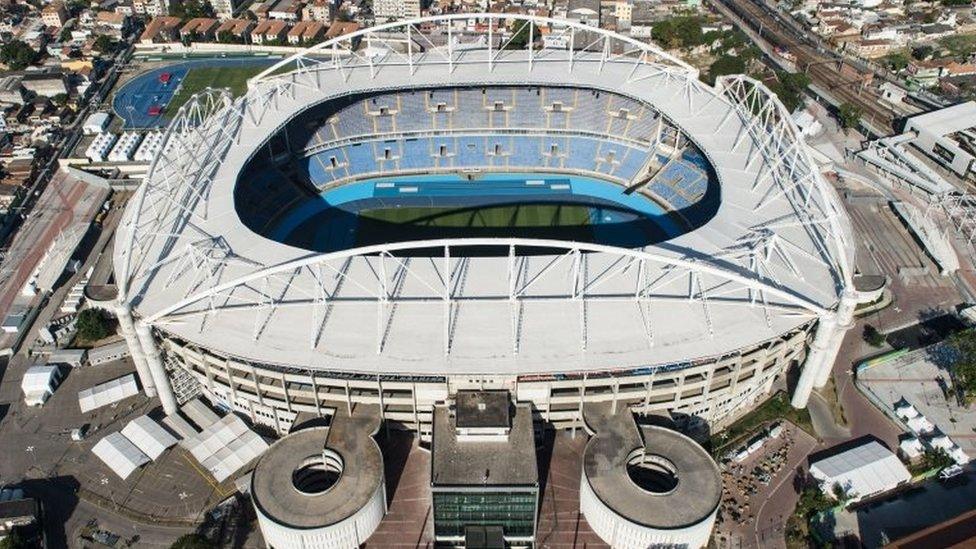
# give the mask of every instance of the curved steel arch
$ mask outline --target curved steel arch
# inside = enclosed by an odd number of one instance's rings
[[[151,183],[157,175],[162,175],[164,182],[168,180],[164,171],[170,171],[180,163],[172,162],[168,151],[171,144],[175,144],[175,152],[179,153],[187,135],[195,130],[211,116],[221,111],[228,115],[233,115],[232,110],[228,108],[232,101],[229,92],[223,89],[208,89],[196,94],[179,108],[171,123],[167,127],[159,147],[159,153],[153,157],[143,181],[127,207],[133,209],[133,217],[125,216],[130,222],[126,232],[121,248],[122,260],[117,282],[120,301],[126,301],[128,293],[132,263],[132,254],[144,210],[148,208],[147,199],[151,189]],[[162,193],[162,198],[168,198],[170,206],[185,210],[185,206],[175,203],[182,198],[173,193]],[[204,166],[198,164],[195,182],[207,185],[210,181],[199,181],[202,174],[206,180]],[[160,223],[166,212],[159,210],[154,204],[153,209],[157,219]],[[177,182],[191,188],[194,183]],[[168,187],[166,191],[172,191],[174,187]],[[221,162],[223,158],[217,158],[217,162]],[[149,237],[156,236],[150,232]]]
[[[314,254],[296,260],[265,268],[225,282],[189,296],[158,311],[143,320],[149,324],[169,316],[187,306],[255,281],[333,260],[381,254],[391,255],[397,251],[462,247],[493,247],[558,249],[570,251],[605,253],[682,269],[688,272],[716,276],[741,285],[746,288],[765,293],[779,298],[813,314],[821,315],[827,312],[823,307],[803,297],[758,279],[747,277],[728,269],[711,264],[632,249],[597,244],[570,242],[558,240],[518,238],[472,238],[468,239],[442,239],[382,244],[323,254]]]
[[[812,180],[812,186],[819,196],[825,218],[829,226],[827,236],[836,248],[828,255],[837,262],[836,266],[841,278],[844,288],[853,288],[853,271],[848,251],[853,249],[850,225],[842,222],[846,217],[837,193],[824,178],[822,172],[813,160],[796,124],[773,92],[761,82],[744,75],[727,75],[719,77],[716,81],[716,88],[723,94],[733,94],[731,97],[741,110],[749,109],[752,114],[768,128],[779,125],[789,135],[789,139],[780,140],[780,146],[785,142],[786,150],[777,151],[779,155],[791,155],[807,173],[803,174],[796,174],[790,169],[794,176],[799,175],[800,180],[808,179]],[[796,186],[801,189],[806,189],[802,184]],[[804,205],[810,205],[807,200]],[[803,213],[802,209],[797,213]]]
[[[607,30],[570,21],[522,14],[478,13],[430,16],[388,23],[360,30],[322,42],[283,59],[250,79],[249,85],[260,83],[279,78],[300,70],[305,60],[315,53],[325,53],[329,49],[338,50],[338,45],[351,42],[364,37],[371,40],[378,33],[398,29],[406,29],[409,47],[414,27],[421,24],[465,20],[506,20],[524,21],[529,26],[530,36],[538,25],[544,24],[548,27],[567,28],[572,36],[577,31],[594,34],[606,40],[613,40],[627,44],[646,54],[650,54],[696,78],[699,73],[698,69],[652,44],[639,41]],[[489,25],[487,49],[491,63],[497,58],[491,55],[493,28]],[[449,50],[449,63],[453,62],[453,45],[449,26],[449,37],[446,46]],[[297,65],[300,69],[275,74],[282,68],[293,64]],[[495,56],[505,51],[506,41],[496,51]],[[409,51],[408,62],[412,62],[413,51]],[[574,43],[569,49],[570,58],[574,52]],[[545,47],[538,50],[529,47],[528,51],[545,51]],[[470,50],[457,50],[461,52]]]

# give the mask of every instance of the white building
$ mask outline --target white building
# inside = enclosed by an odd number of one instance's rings
[[[972,143],[976,136],[976,100],[908,118],[905,127],[905,134],[912,133],[916,136],[910,143],[931,158],[960,177],[973,173],[975,157],[960,144],[964,142]]]
[[[421,7],[420,0],[373,0],[373,10],[374,16],[377,22],[385,22],[393,20],[421,17]]]
[[[114,162],[123,162],[131,160],[135,151],[141,140],[141,135],[135,132],[124,132],[108,154],[108,160]]]
[[[104,112],[99,112],[91,115],[86,119],[83,125],[83,133],[86,135],[93,135],[105,132],[107,129],[111,119],[111,114]]]
[[[240,3],[233,0],[209,0],[216,16],[221,19],[228,19],[233,17],[234,11]]]
[[[29,406],[38,406],[43,405],[52,394],[60,383],[62,378],[60,370],[57,366],[49,365],[38,365],[28,369],[22,380],[21,386],[24,396],[25,403]]]
[[[116,136],[108,132],[103,133],[99,133],[91,143],[86,150],[85,155],[91,162],[102,162],[106,161],[108,155],[116,141]]]
[[[160,149],[163,139],[163,133],[158,131],[147,133],[142,142],[137,149],[133,158],[135,161],[146,162],[150,161]]]
[[[810,474],[820,482],[822,490],[828,495],[834,496],[834,487],[839,485],[849,499],[855,501],[885,492],[910,481],[911,475],[896,455],[876,441],[872,441],[821,460],[811,464]]]

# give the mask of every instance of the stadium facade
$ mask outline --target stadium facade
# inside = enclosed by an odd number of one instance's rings
[[[285,433],[297,414],[360,402],[380,405],[384,418],[428,434],[434,405],[462,387],[505,387],[559,427],[578,425],[583,402],[611,402],[645,411],[664,409],[718,423],[751,406],[791,364],[806,360],[793,403],[802,407],[811,388],[824,383],[857,299],[852,282],[849,222],[779,102],[762,84],[743,77],[721,77],[714,87],[701,82],[695,69],[651,46],[603,31],[534,18],[483,16],[481,21],[525,21],[548,45],[530,50],[508,48],[489,32],[463,33],[469,15],[424,20],[441,30],[423,35],[404,23],[381,26],[320,44],[273,66],[252,80],[245,96],[234,100],[219,92],[204,93],[182,108],[167,132],[167,141],[121,223],[115,249],[119,320],[148,393],[158,391],[167,410],[176,406],[166,371],[185,368],[215,400]],[[313,196],[372,178],[439,173],[481,177],[514,171],[546,176],[588,175],[654,200],[686,231],[636,247],[602,240],[460,235],[388,242],[326,239],[325,246],[279,228]],[[674,166],[708,175],[698,186]]]

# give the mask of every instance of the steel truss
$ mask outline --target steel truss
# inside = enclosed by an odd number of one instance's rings
[[[764,85],[744,76],[720,78],[714,90],[697,79],[697,70],[653,46],[587,26],[522,15],[482,14],[431,17],[367,29],[320,44],[281,61],[252,79],[247,97],[232,102],[226,92],[207,91],[182,107],[164,137],[163,152],[155,159],[120,228],[117,270],[121,302],[133,304],[160,273],[166,272],[164,286],[179,292],[178,300],[144,316],[143,323],[154,325],[195,322],[202,333],[219,314],[245,314],[253,316],[252,340],[258,341],[280,312],[300,307],[309,330],[308,343],[314,350],[322,340],[333,308],[362,302],[376,308],[376,353],[383,353],[398,306],[418,303],[443,308],[443,352],[449,355],[460,309],[474,303],[508,303],[510,311],[513,352],[519,353],[523,307],[534,300],[578,303],[581,351],[587,347],[587,307],[602,301],[630,302],[639,310],[649,347],[654,344],[654,332],[645,309],[655,303],[680,301],[700,306],[710,337],[722,329],[711,321],[716,307],[742,307],[762,311],[769,326],[774,315],[829,318],[834,311],[790,287],[776,272],[804,280],[800,262],[820,262],[834,275],[837,292],[852,286],[850,229],[835,193],[810,158],[788,113]],[[629,63],[631,83],[657,77],[679,82],[691,109],[705,109],[708,105],[694,104],[692,91],[706,91],[731,107],[720,128],[736,115],[744,124],[731,152],[748,152],[747,171],[759,165],[761,173],[752,184],[756,212],[785,199],[793,213],[754,224],[738,242],[710,258],[560,241],[503,238],[435,240],[381,245],[307,256],[277,264],[265,264],[261,258],[238,255],[221,237],[201,229],[208,216],[207,201],[214,176],[232,145],[237,144],[244,127],[259,126],[278,102],[293,99],[298,88],[320,89],[328,84],[325,78],[367,69],[375,79],[392,63],[403,66],[442,65],[451,73],[459,65],[477,63],[491,72],[504,64],[536,65],[557,64],[572,72],[576,64],[598,57],[600,71],[608,63]],[[529,26],[530,45],[542,26],[554,30],[542,47],[509,51],[510,41],[498,38],[498,28],[506,21],[518,28]],[[505,291],[469,290],[465,282],[486,268],[505,279]],[[477,35],[474,44],[462,42],[459,27],[470,21],[488,22],[488,32]],[[427,23],[447,26],[446,42],[439,46],[414,28]],[[468,253],[473,246],[503,250],[492,263]],[[800,227],[816,248],[808,249],[783,234]],[[551,250],[551,255],[537,256],[539,249]]]

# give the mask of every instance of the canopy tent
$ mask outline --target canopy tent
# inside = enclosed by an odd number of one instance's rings
[[[80,391],[78,395],[79,399],[79,405],[83,413],[120,401],[128,397],[136,395],[139,391],[134,374],[129,374],[98,385],[91,388]]]
[[[215,423],[219,420],[219,416],[215,413],[199,398],[195,398],[182,406],[180,411],[184,414],[201,429],[205,429]]]
[[[920,456],[924,453],[924,446],[918,438],[913,437],[902,440],[899,444],[899,448],[904,455],[909,459],[914,459]]]
[[[810,468],[810,473],[822,483],[822,488],[826,493],[831,494],[835,485],[840,485],[848,496],[857,500],[889,490],[911,479],[910,473],[896,456],[875,440],[813,463]]]
[[[98,457],[116,474],[124,480],[134,471],[151,460],[134,444],[120,433],[116,432],[108,435],[102,439],[92,448],[92,452]]]
[[[196,435],[185,439],[181,443],[214,477],[219,482],[223,482],[251,461],[259,456],[268,448],[268,444],[256,433],[250,430],[240,418],[233,414],[228,414]]]
[[[127,438],[147,456],[154,461],[167,449],[175,445],[178,440],[147,415],[143,415],[131,421],[121,430],[121,434]]]

